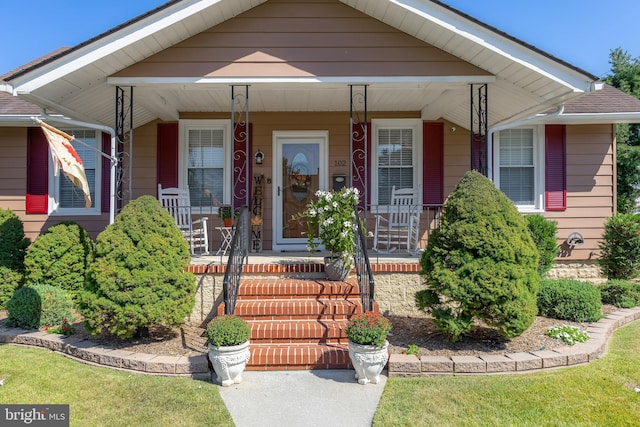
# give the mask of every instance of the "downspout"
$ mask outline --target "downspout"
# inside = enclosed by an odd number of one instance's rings
[[[116,191],[115,186],[116,182],[116,167],[118,160],[116,157],[116,136],[115,129],[107,126],[93,123],[79,121],[61,117],[55,117],[47,114],[45,108],[41,108],[41,114],[44,119],[63,124],[88,128],[97,130],[108,133],[111,135],[110,155],[106,155],[99,149],[99,153],[111,161],[110,176],[110,201],[109,224],[113,224],[115,217],[115,213]]]

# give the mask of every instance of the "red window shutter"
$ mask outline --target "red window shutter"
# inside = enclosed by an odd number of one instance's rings
[[[546,210],[550,210],[557,211],[566,210],[567,205],[566,200],[566,134],[564,125],[545,125],[545,204]]]
[[[233,181],[232,185],[233,197],[233,205],[236,209],[247,204],[247,196],[250,191],[252,168],[253,153],[252,146],[252,124],[249,123],[248,130],[249,136],[245,134],[247,128],[243,125],[235,125],[234,130],[233,157]],[[249,167],[249,183],[246,182],[246,167]],[[248,156],[246,145],[248,137]]]
[[[27,179],[26,214],[48,214],[48,209],[48,143],[41,128],[28,128],[27,153]]]
[[[112,165],[109,158],[101,156],[102,165],[101,199],[101,212],[110,212],[110,173]],[[111,135],[107,133],[102,133],[102,152],[108,155],[111,155]]]
[[[371,204],[371,171],[372,165],[371,160],[373,157],[371,150],[371,125],[368,121],[366,124],[366,140],[365,137],[365,124],[361,123],[353,123],[351,131],[353,136],[351,166],[352,185],[360,191],[361,195],[366,193],[366,199],[361,197],[360,208],[363,208],[363,204],[365,199],[367,204]],[[365,178],[365,169],[367,173]]]
[[[423,122],[423,203],[428,204],[435,205],[443,203],[443,179],[444,147],[444,123]]]
[[[178,141],[178,123],[160,123],[157,127],[157,183],[162,185],[163,188],[168,187],[178,187],[178,154],[179,150]]]

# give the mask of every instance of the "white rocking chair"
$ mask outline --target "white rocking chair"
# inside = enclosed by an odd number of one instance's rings
[[[186,240],[189,242],[191,254],[195,256],[197,251],[199,255],[209,255],[209,248],[207,224],[207,216],[194,220],[192,218],[189,193],[188,189],[178,188],[162,188],[160,184],[158,186],[158,198],[164,208],[171,214]]]
[[[419,189],[410,188],[398,189],[393,186],[391,196],[390,205],[380,206],[376,216],[373,250],[380,253],[390,253],[403,246],[410,253],[414,253],[418,251],[420,211],[420,207],[418,204],[418,199]]]

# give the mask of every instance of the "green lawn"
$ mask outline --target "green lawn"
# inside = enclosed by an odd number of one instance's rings
[[[210,382],[181,378],[147,376],[86,365],[47,350],[6,345],[0,345],[0,379],[4,378],[4,384],[0,389],[0,403],[41,404],[70,404],[70,426],[233,426],[233,422],[217,390],[217,386]]]
[[[616,331],[610,344],[609,351],[604,358],[582,366],[529,374],[485,376],[477,377],[438,377],[415,379],[389,378],[374,420],[374,426],[640,426],[640,393],[634,391],[635,387],[640,387],[640,322],[637,321]]]

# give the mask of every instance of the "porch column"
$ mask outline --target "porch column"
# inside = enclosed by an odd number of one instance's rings
[[[251,165],[250,160],[252,156],[250,140],[249,105],[249,85],[232,85],[231,90],[232,138],[232,165],[233,169],[232,190],[232,203],[235,209],[243,206],[250,207],[250,199]]]
[[[470,84],[470,160],[471,170],[475,170],[487,176],[488,172],[487,163],[487,157],[488,151],[487,147],[488,115],[488,84]]]
[[[367,85],[350,85],[350,151],[351,163],[350,186],[358,189],[361,194],[360,208],[365,208],[367,203],[370,199],[369,190],[368,149],[369,151],[369,126],[367,114]]]
[[[129,87],[128,95],[125,88],[117,86],[116,91],[115,120],[115,128],[117,140],[116,155],[118,161],[116,167],[116,187],[115,192],[117,201],[115,209],[117,213],[121,210],[124,204],[129,201],[132,193],[132,184],[131,180],[132,172],[132,165],[133,117],[133,86]],[[128,157],[125,153],[125,145],[128,144]]]

